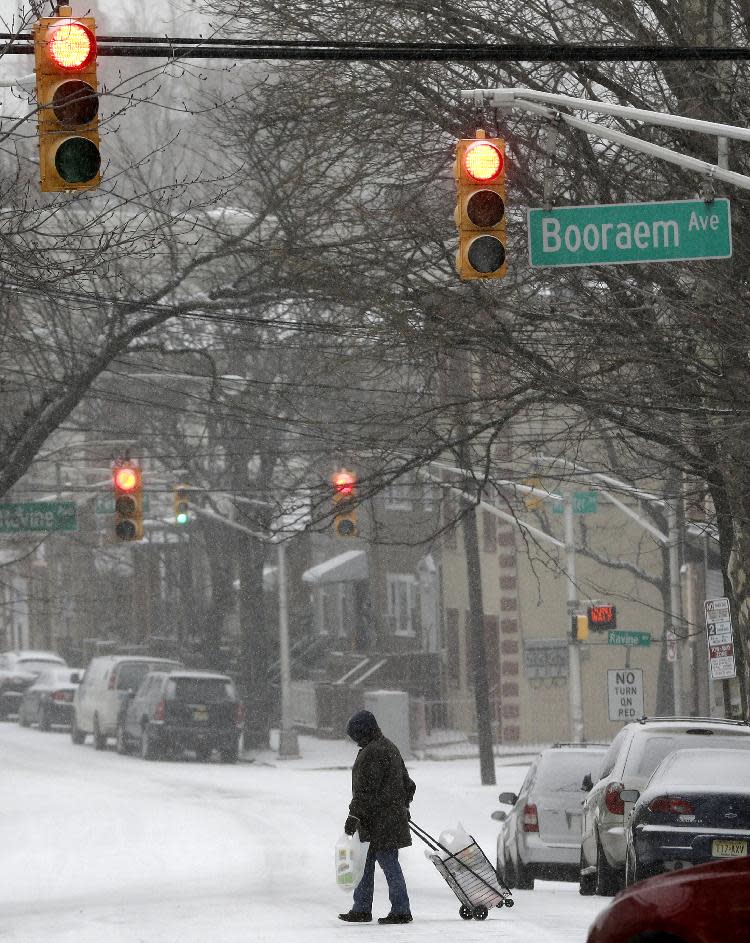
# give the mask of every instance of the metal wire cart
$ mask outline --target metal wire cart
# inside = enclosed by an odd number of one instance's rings
[[[512,907],[514,903],[510,889],[499,881],[492,865],[480,847],[473,838],[470,844],[456,853],[451,852],[414,822],[409,822],[412,831],[433,853],[430,859],[460,902],[459,916],[463,919],[486,920],[490,908]]]

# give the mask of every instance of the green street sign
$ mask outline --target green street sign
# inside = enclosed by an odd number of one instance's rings
[[[572,498],[573,512],[578,514],[593,513],[597,512],[598,508],[598,497],[596,491],[589,491],[585,492],[574,492]],[[554,513],[563,513],[564,509],[564,502],[554,501],[552,508]]]
[[[613,645],[622,645],[632,647],[648,647],[651,643],[651,634],[647,632],[619,630],[612,630],[608,632],[608,644]]]
[[[59,501],[55,502],[0,503],[0,533],[40,533],[55,531],[77,531],[76,504],[71,501]]]
[[[573,206],[550,209],[528,209],[528,232],[530,264],[535,267],[630,264],[701,259],[730,258],[732,253],[730,207],[728,199],[720,198],[707,203],[703,200],[683,200],[656,202]]]

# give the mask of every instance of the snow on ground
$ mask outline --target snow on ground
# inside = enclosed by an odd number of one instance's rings
[[[333,846],[342,830],[350,794],[349,770],[357,749],[352,743],[300,737],[301,759],[281,761],[270,751],[233,767],[185,760],[153,763],[72,744],[67,733],[42,733],[7,723],[0,724],[0,887],[0,943],[325,943],[387,935],[395,943],[430,941],[454,935],[465,943],[501,938],[504,943],[584,943],[587,927],[607,900],[580,897],[575,884],[539,882],[534,892],[515,891],[515,908],[493,910],[485,923],[459,919],[459,903],[417,844],[401,853],[416,922],[408,926],[348,925],[336,920],[336,913],[349,909],[351,898],[334,884]],[[526,772],[522,757],[499,757],[496,786],[479,786],[478,759],[409,761],[407,765],[418,787],[412,810],[413,819],[434,834],[461,822],[494,862],[496,824],[489,819],[501,790],[518,788]],[[374,916],[389,911],[386,885],[378,870]]]

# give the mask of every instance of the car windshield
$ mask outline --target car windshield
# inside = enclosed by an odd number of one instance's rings
[[[680,750],[669,755],[655,772],[650,784],[666,785],[671,784],[684,787],[688,784],[692,787],[709,787],[713,790],[731,788],[748,788],[750,784],[750,743],[740,745],[732,744],[733,749],[687,750]]]
[[[604,751],[592,751],[582,752],[568,752],[550,753],[543,756],[539,765],[537,779],[535,788],[550,792],[580,792],[582,780],[586,773],[591,773],[592,780],[596,781],[602,762]]]
[[[170,679],[167,690],[168,696],[173,699],[191,701],[217,701],[234,698],[234,689],[230,680],[218,678],[202,678],[183,677]]]
[[[715,734],[661,733],[647,737],[634,745],[626,764],[626,774],[648,778],[666,756],[676,750],[690,748],[695,748],[698,743],[701,750],[712,750],[720,748],[750,748],[750,738],[746,730],[744,736],[723,736]]]

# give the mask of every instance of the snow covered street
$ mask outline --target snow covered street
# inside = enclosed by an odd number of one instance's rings
[[[0,727],[2,842],[0,865],[0,941],[16,943],[251,943],[282,941],[305,943],[389,936],[394,941],[432,941],[456,934],[465,943],[502,939],[506,943],[582,943],[594,915],[609,902],[600,898],[581,898],[575,884],[537,882],[537,891],[514,891],[515,908],[493,910],[485,923],[460,920],[457,900],[417,844],[401,854],[416,921],[405,927],[342,924],[335,916],[351,902],[334,884],[333,845],[341,832],[350,795],[349,768],[357,750],[353,744],[301,738],[302,759],[279,762],[273,753],[233,766],[186,761],[150,762],[72,744],[67,733],[45,733],[4,722]],[[489,819],[501,790],[518,788],[526,768],[521,765],[498,765],[498,786],[480,787],[477,759],[406,762],[418,788],[412,809],[413,819],[434,834],[461,821],[494,862],[496,824]],[[374,916],[389,912],[385,884],[378,872]]]

